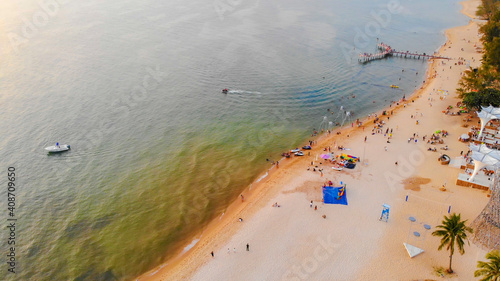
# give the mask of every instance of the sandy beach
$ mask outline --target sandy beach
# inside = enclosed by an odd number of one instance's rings
[[[365,120],[360,128],[344,128],[320,137],[309,155],[280,161],[279,167],[274,166],[267,177],[243,191],[245,200],[235,200],[221,217],[215,220],[197,237],[199,241],[190,250],[165,264],[141,276],[137,280],[353,280],[414,280],[437,279],[433,267],[447,267],[449,259],[447,251],[438,251],[439,239],[430,234],[450,209],[472,222],[489,200],[485,191],[455,185],[460,169],[451,165],[442,165],[437,160],[442,152],[454,159],[460,157],[461,151],[467,151],[467,145],[458,141],[458,137],[470,129],[462,126],[464,116],[444,115],[443,110],[459,101],[455,90],[461,75],[467,68],[466,64],[460,65],[458,61],[467,61],[472,67],[480,65],[481,54],[476,51],[476,46],[480,46],[477,21],[471,20],[468,25],[446,30],[447,41],[438,53],[452,59],[430,61],[425,83],[409,99],[390,106],[385,117],[378,111],[378,116],[384,123],[380,133],[372,133],[374,118]],[[477,261],[485,256],[486,252],[472,243],[466,249],[465,255],[455,254],[453,261],[455,273],[449,280],[472,280]],[[319,157],[328,146],[337,155],[344,153],[360,157],[360,161],[354,169],[335,170]],[[335,184],[345,183],[348,205],[322,204],[322,185],[330,180]],[[422,138],[429,137],[437,130],[449,131],[444,144],[430,145]],[[403,245],[405,241],[426,250],[421,254],[411,259]],[[462,2],[464,14],[473,17],[480,0]],[[383,203],[391,206],[388,222],[380,221]],[[343,146],[350,150],[338,150],[337,146]],[[413,223],[408,219],[410,215],[417,220]],[[425,223],[431,226],[430,231],[424,228]],[[448,151],[440,150],[443,146],[448,146]],[[271,207],[276,201],[281,207]],[[436,146],[437,152],[427,151]],[[313,171],[316,166],[324,172]],[[420,232],[418,239],[413,232]],[[468,124],[477,124],[476,119]]]

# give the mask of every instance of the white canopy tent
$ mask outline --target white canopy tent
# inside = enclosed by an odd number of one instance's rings
[[[468,181],[472,182],[474,178],[481,169],[488,166],[492,166],[500,168],[500,151],[488,148],[485,144],[478,145],[470,144],[470,148],[472,152],[472,158],[474,161],[474,167],[475,165],[474,171]]]
[[[496,108],[491,106],[487,107],[483,107],[482,105],[482,111],[477,113],[478,117],[480,118],[481,126],[480,133],[479,131],[478,138],[480,138],[481,137],[484,129],[487,123],[494,119],[500,119],[500,108]]]
[[[491,106],[485,107],[482,106],[482,109],[487,112],[494,115],[499,115],[500,113],[500,108],[496,108],[490,105]]]

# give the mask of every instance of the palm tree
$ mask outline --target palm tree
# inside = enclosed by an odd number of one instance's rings
[[[448,217],[444,216],[444,220],[442,221],[442,225],[437,226],[438,230],[435,231],[431,234],[434,236],[441,236],[441,243],[438,248],[439,251],[445,247],[450,251],[450,260],[448,272],[453,274],[452,265],[452,257],[454,253],[455,249],[455,245],[457,246],[459,251],[462,255],[465,253],[464,248],[464,242],[466,241],[469,243],[467,236],[468,233],[472,233],[472,229],[464,224],[468,221],[461,221],[460,214],[453,213]]]
[[[480,281],[500,281],[500,252],[497,250],[493,250],[495,251],[489,252],[486,256],[486,258],[489,259],[489,262],[485,262],[479,261],[477,266],[479,269],[475,271],[474,276],[477,277],[484,276]]]

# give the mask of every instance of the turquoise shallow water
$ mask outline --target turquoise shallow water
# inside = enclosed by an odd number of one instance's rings
[[[253,0],[247,1],[115,1],[58,2],[58,8],[45,11],[35,0],[1,2],[0,95],[1,168],[17,167],[18,274],[8,274],[6,264],[2,262],[0,274],[1,280],[129,280],[159,264],[217,215],[270,165],[265,159],[278,159],[280,152],[303,143],[314,128],[330,128],[329,122],[341,124],[340,106],[351,113],[351,121],[381,109],[392,101],[409,94],[422,83],[427,62],[392,58],[363,65],[357,63],[357,52],[374,52],[377,37],[396,48],[431,53],[444,43],[443,31],[449,27],[467,23],[457,1],[400,1],[401,11],[377,22],[375,15],[387,14],[389,1],[290,1],[286,3]],[[71,152],[49,157],[42,148],[57,142],[72,144]],[[219,92],[225,87],[232,89],[226,96]],[[359,40],[359,32],[367,35],[367,41]],[[400,89],[389,89],[389,84],[398,84]],[[3,187],[8,183],[5,176],[0,178]],[[6,198],[6,190],[1,188],[0,197]],[[1,237],[4,242],[8,233],[2,230]],[[2,211],[0,215],[5,221],[7,214]],[[12,38],[25,39],[13,43]]]

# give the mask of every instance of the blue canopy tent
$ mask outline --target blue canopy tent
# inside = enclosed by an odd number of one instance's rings
[[[338,187],[328,186],[324,186],[323,189],[323,202],[326,204],[337,204],[348,205],[347,199],[346,196],[346,185],[345,185]]]

